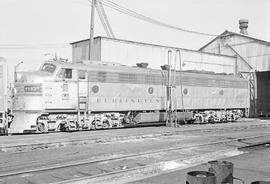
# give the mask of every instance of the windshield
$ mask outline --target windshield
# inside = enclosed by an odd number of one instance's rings
[[[48,73],[53,73],[55,71],[56,67],[54,64],[46,63],[42,66],[41,71],[50,72]]]

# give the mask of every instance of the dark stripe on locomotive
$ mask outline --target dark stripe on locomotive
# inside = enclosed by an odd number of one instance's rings
[[[147,74],[143,73],[139,74],[129,73],[123,73],[99,71],[89,71],[88,74],[89,78],[89,82],[110,83],[119,83],[138,84],[161,85],[166,85],[166,79],[167,81],[166,73],[163,73],[163,77],[160,73],[160,75],[154,74]],[[234,88],[247,89],[248,87],[248,82],[246,81],[242,81],[230,79],[216,79],[210,78],[210,79],[197,76],[188,76],[182,75],[178,73],[176,76],[176,80],[175,81],[177,86],[181,85],[190,86],[211,87],[230,88]],[[173,76],[172,79],[173,81]]]

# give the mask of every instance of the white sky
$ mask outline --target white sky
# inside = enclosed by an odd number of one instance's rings
[[[43,55],[47,53],[56,53],[63,58],[71,58],[71,47],[64,44],[87,38],[89,37],[90,11],[90,6],[87,0],[0,0],[0,20],[1,24],[0,35],[0,57],[5,57],[9,63],[10,73],[12,75],[14,64],[24,61],[18,70],[32,70],[37,69],[42,62],[48,58]],[[145,15],[172,25],[196,31],[214,34],[219,34],[226,30],[235,32],[239,32],[238,21],[241,18],[249,19],[249,25],[248,32],[250,36],[270,41],[270,0],[146,0],[110,0],[116,3]],[[213,38],[205,36],[191,34],[169,29],[141,21],[111,9],[104,7],[115,35],[117,38],[137,41],[193,49],[197,50]],[[95,36],[106,36],[96,13],[95,26]],[[18,49],[4,49],[10,44],[14,45],[21,44],[28,45],[32,48]],[[56,44],[53,49],[41,44]]]

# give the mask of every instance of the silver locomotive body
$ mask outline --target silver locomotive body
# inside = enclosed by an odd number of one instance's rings
[[[69,63],[57,61],[45,62],[37,72],[26,72],[16,84],[16,93],[14,103],[14,119],[11,125],[11,133],[35,132],[38,131],[42,132],[66,130],[75,130],[97,128],[101,127],[105,128],[122,126],[125,123],[131,123],[158,122],[166,120],[166,111],[168,107],[167,94],[167,71],[125,66],[100,62],[74,63]],[[176,111],[187,111],[192,114],[192,118],[201,122],[220,119],[227,116],[236,116],[238,110],[249,109],[249,89],[248,80],[234,76],[226,75],[208,74],[189,72],[176,72],[174,78],[174,85],[172,95],[172,104]]]

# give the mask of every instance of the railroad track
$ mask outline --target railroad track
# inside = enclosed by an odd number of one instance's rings
[[[143,139],[160,137],[165,136],[175,136],[185,134],[193,134],[205,132],[232,132],[242,130],[250,129],[250,130],[270,127],[270,124],[246,125],[243,125],[245,124],[233,127],[223,127],[207,128],[199,129],[201,128],[186,130],[181,130],[162,132],[156,132],[149,134],[139,134],[124,136],[107,137],[97,138],[98,137],[90,138],[86,138],[86,136],[83,137],[79,139],[55,141],[36,143],[25,144],[9,145],[0,146],[0,152],[17,152],[28,151],[42,149],[56,148],[70,146],[75,146],[100,143],[104,143],[121,141],[139,139]]]
[[[245,140],[247,146],[251,146],[248,141],[256,139],[261,139],[255,142],[261,144],[266,141],[270,142],[270,134],[266,134],[264,135],[246,136],[242,137],[230,138],[229,140],[225,140],[185,146],[175,147],[170,148],[125,155],[111,156],[110,158],[96,159],[75,162],[67,164],[58,164],[37,168],[0,174],[0,183],[60,183],[113,183],[112,178],[117,184],[124,180],[138,178],[162,173],[168,171],[168,170],[179,169],[196,165],[215,159],[219,159],[236,154],[241,154],[237,151],[238,147],[230,143],[233,143]]]

